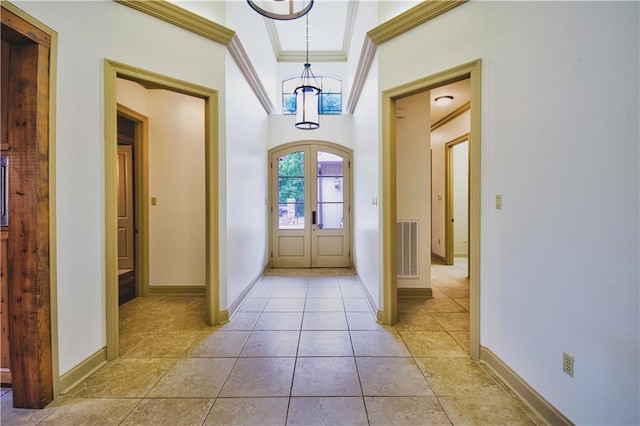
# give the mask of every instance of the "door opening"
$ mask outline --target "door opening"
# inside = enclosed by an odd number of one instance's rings
[[[445,225],[445,245],[446,249],[445,264],[458,267],[460,269],[466,269],[468,274],[468,260],[469,252],[468,248],[469,226],[468,154],[469,134],[466,134],[454,140],[445,144]]]
[[[119,305],[123,304],[136,297],[136,257],[137,251],[135,218],[136,214],[134,200],[136,189],[134,166],[134,154],[136,142],[135,133],[137,123],[118,113],[117,123],[118,143],[117,177],[118,185],[118,291]]]
[[[318,143],[293,144],[273,150],[270,155],[271,187],[271,267],[349,267],[351,262],[350,214],[351,216],[350,187],[351,153],[335,144]]]

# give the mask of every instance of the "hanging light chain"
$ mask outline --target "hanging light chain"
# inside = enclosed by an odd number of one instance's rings
[[[307,13],[306,18],[306,63],[309,63],[309,17]]]

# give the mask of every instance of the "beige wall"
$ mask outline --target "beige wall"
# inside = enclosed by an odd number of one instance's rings
[[[422,288],[431,286],[430,273],[431,256],[430,241],[431,216],[430,195],[431,188],[430,143],[430,92],[425,92],[396,101],[396,108],[403,111],[396,120],[397,184],[397,220],[418,220],[418,278],[406,279],[398,279],[397,284],[398,288]]]

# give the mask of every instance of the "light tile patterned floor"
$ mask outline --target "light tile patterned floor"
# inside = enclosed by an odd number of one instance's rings
[[[228,324],[208,328],[203,321],[204,301],[202,297],[151,297],[134,299],[121,307],[121,358],[108,364],[44,410],[20,410],[11,408],[11,391],[2,390],[2,424],[41,425],[309,425],[316,424],[339,425],[451,425],[543,424],[493,374],[469,358],[469,285],[464,264],[452,267],[433,265],[434,299],[399,299],[399,323],[390,328],[376,323],[360,286],[348,270],[298,270],[270,271],[257,285]]]

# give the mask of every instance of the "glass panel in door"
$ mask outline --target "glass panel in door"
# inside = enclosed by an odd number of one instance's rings
[[[305,225],[305,214],[304,209],[305,197],[304,158],[305,154],[302,150],[281,156],[278,160],[278,229],[304,229]]]
[[[322,151],[318,151],[317,156],[317,225],[318,229],[343,229],[344,203],[344,198],[343,194],[344,184],[344,175],[343,158],[337,155]]]

